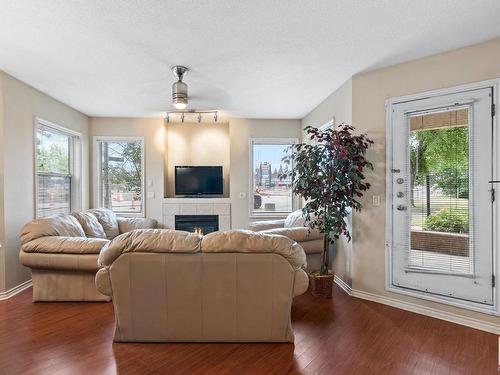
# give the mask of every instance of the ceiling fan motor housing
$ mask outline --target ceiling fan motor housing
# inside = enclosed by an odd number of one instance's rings
[[[184,75],[188,69],[182,66],[174,66],[172,69],[176,75],[179,81],[174,82],[172,86],[172,100],[174,105],[182,105],[186,106],[188,102],[188,89],[187,84],[182,81]]]

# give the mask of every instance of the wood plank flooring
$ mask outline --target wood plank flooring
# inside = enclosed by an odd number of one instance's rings
[[[24,374],[49,375],[70,374],[331,374],[497,374],[497,336],[480,331],[348,296],[336,287],[333,300],[317,299],[308,294],[295,299],[292,312],[292,319],[296,337],[295,345],[287,344],[113,344],[114,317],[112,303],[31,303],[31,288],[6,301],[0,301],[0,374]]]

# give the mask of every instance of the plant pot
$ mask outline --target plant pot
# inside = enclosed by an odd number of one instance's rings
[[[314,272],[309,275],[310,283],[310,287],[312,295],[316,297],[327,298],[332,298],[334,275],[333,273],[329,273],[324,275],[320,275],[319,272]]]

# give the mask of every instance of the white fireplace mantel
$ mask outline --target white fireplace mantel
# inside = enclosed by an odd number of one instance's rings
[[[231,227],[231,211],[230,198],[165,198],[163,201],[163,226],[167,228],[174,229],[175,227],[175,215],[217,215],[219,219],[219,231],[229,230]]]

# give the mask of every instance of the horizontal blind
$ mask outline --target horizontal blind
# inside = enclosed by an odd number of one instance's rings
[[[469,117],[468,108],[411,116],[409,120],[410,132],[410,178],[411,208],[408,212],[411,229],[410,234],[407,259],[408,267],[448,273],[470,274],[473,270],[470,231],[471,213],[469,209],[470,186],[469,171]]]

